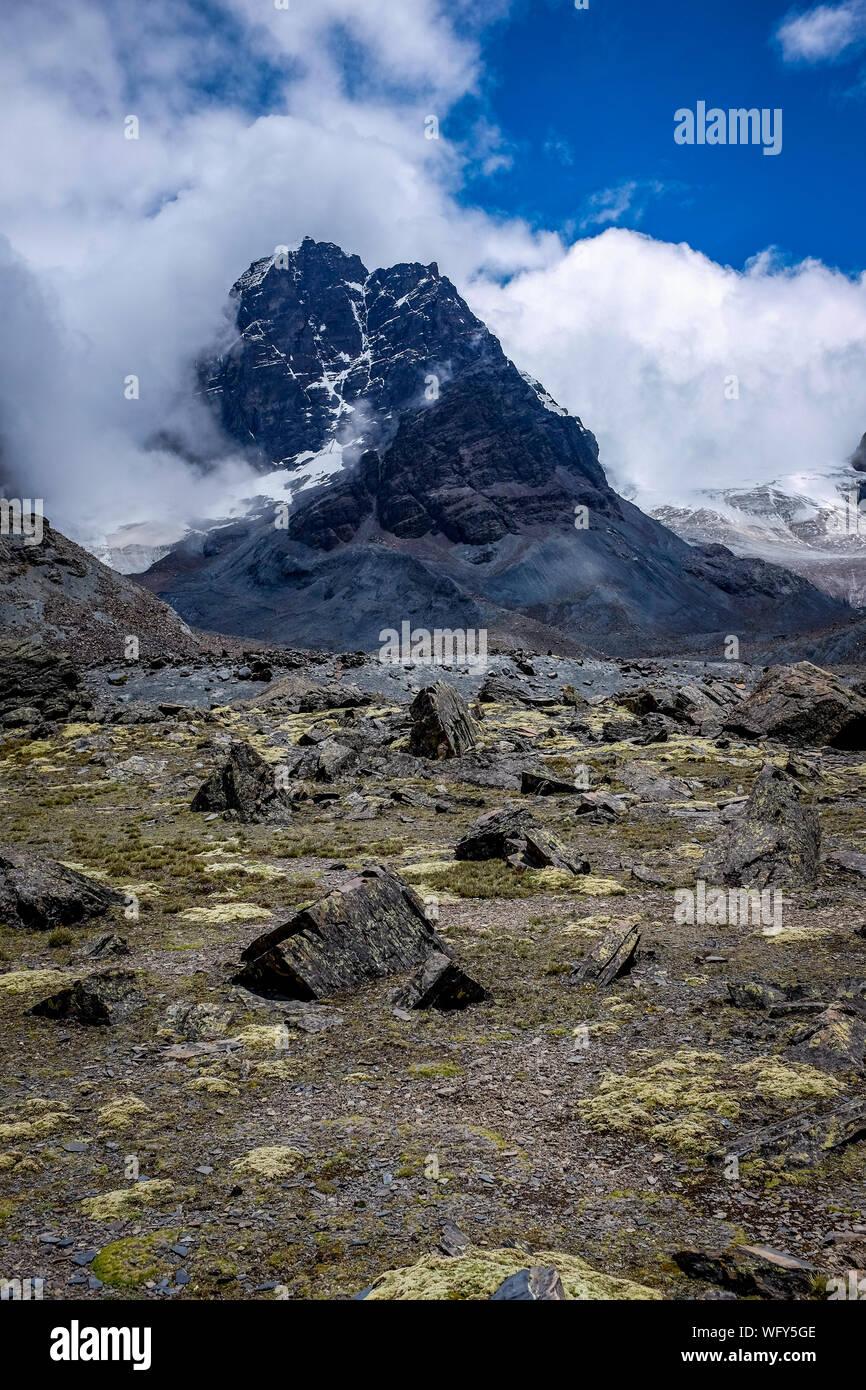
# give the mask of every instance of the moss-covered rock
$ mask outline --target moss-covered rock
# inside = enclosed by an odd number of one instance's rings
[[[662,1297],[657,1291],[631,1281],[596,1271],[578,1257],[554,1252],[539,1252],[529,1257],[514,1249],[484,1250],[473,1248],[457,1259],[432,1254],[406,1268],[389,1271],[378,1278],[368,1296],[368,1300],[392,1300],[455,1301],[489,1299],[502,1282],[528,1264],[556,1267],[568,1300],[653,1300]]]
[[[253,1150],[233,1162],[231,1166],[236,1171],[254,1176],[275,1179],[293,1176],[304,1163],[304,1157],[299,1151],[287,1146],[265,1146]]]

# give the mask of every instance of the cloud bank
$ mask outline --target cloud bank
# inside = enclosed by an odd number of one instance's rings
[[[484,29],[507,13],[507,0],[294,0],[286,12],[260,0],[225,0],[204,10],[191,0],[154,0],[134,8],[118,0],[49,1],[3,13],[0,76],[4,117],[17,136],[0,168],[0,283],[5,313],[0,335],[0,463],[16,495],[43,496],[52,521],[79,537],[94,537],[125,523],[160,518],[179,524],[219,512],[220,497],[256,483],[248,462],[222,437],[194,393],[193,361],[223,332],[227,289],[252,261],[306,235],[339,243],[373,268],[403,260],[437,261],[501,338],[508,353],[596,431],[611,476],[656,501],[679,500],[696,485],[761,479],[845,460],[866,426],[865,286],[816,263],[784,268],[766,253],[740,274],[692,251],[614,227],[567,247],[557,233],[464,207],[458,196],[468,171],[500,166],[509,151],[479,100]],[[479,103],[472,136],[461,144],[449,139],[449,112],[466,101]],[[592,230],[615,216],[617,207],[600,202]],[[139,378],[139,399],[127,400],[123,383],[131,374]],[[725,379],[739,377],[739,400],[725,399]],[[424,136],[429,115],[440,119],[441,139]],[[138,140],[123,135],[130,114],[138,119]]]

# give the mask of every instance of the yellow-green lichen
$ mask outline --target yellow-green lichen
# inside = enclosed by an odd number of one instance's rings
[[[265,1146],[253,1150],[233,1162],[231,1167],[236,1171],[254,1176],[276,1179],[294,1175],[304,1163],[303,1155],[296,1150],[287,1146]]]
[[[552,1266],[558,1270],[567,1300],[653,1300],[662,1297],[657,1291],[629,1280],[600,1273],[575,1256],[552,1252],[538,1252],[530,1256],[513,1249],[480,1250],[476,1248],[457,1258],[429,1255],[410,1267],[387,1272],[378,1278],[367,1300],[436,1301],[488,1300],[503,1281],[521,1269],[531,1266]]]

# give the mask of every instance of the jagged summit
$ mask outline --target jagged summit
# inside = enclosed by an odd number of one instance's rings
[[[358,256],[307,237],[297,249],[256,260],[236,282],[229,298],[236,336],[200,370],[206,390],[227,434],[254,451],[261,470],[282,470],[292,499],[287,528],[275,528],[272,508],[188,540],[153,566],[144,580],[194,624],[297,645],[372,648],[397,616],[448,628],[487,626],[505,638],[519,631],[525,640],[563,641],[614,652],[722,642],[732,632],[747,640],[822,626],[847,614],[849,610],[780,567],[736,559],[724,546],[692,547],[616,494],[605,477],[595,436],[508,358],[497,340],[435,264],[406,263],[369,272]]]

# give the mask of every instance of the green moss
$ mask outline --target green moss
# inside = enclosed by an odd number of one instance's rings
[[[108,1287],[115,1288],[139,1287],[150,1280],[159,1280],[172,1272],[175,1266],[168,1257],[167,1249],[177,1238],[178,1233],[173,1231],[161,1231],[149,1236],[132,1237],[116,1241],[103,1248],[91,1263],[91,1273]]]
[[[304,1165],[304,1156],[295,1149],[285,1146],[265,1146],[253,1150],[233,1162],[231,1166],[235,1171],[258,1177],[274,1179],[292,1176]]]
[[[137,1097],[131,1095],[124,1097],[118,1098],[105,1104],[98,1112],[97,1121],[101,1127],[114,1131],[119,1131],[135,1127],[142,1116],[149,1113],[150,1107]]]

